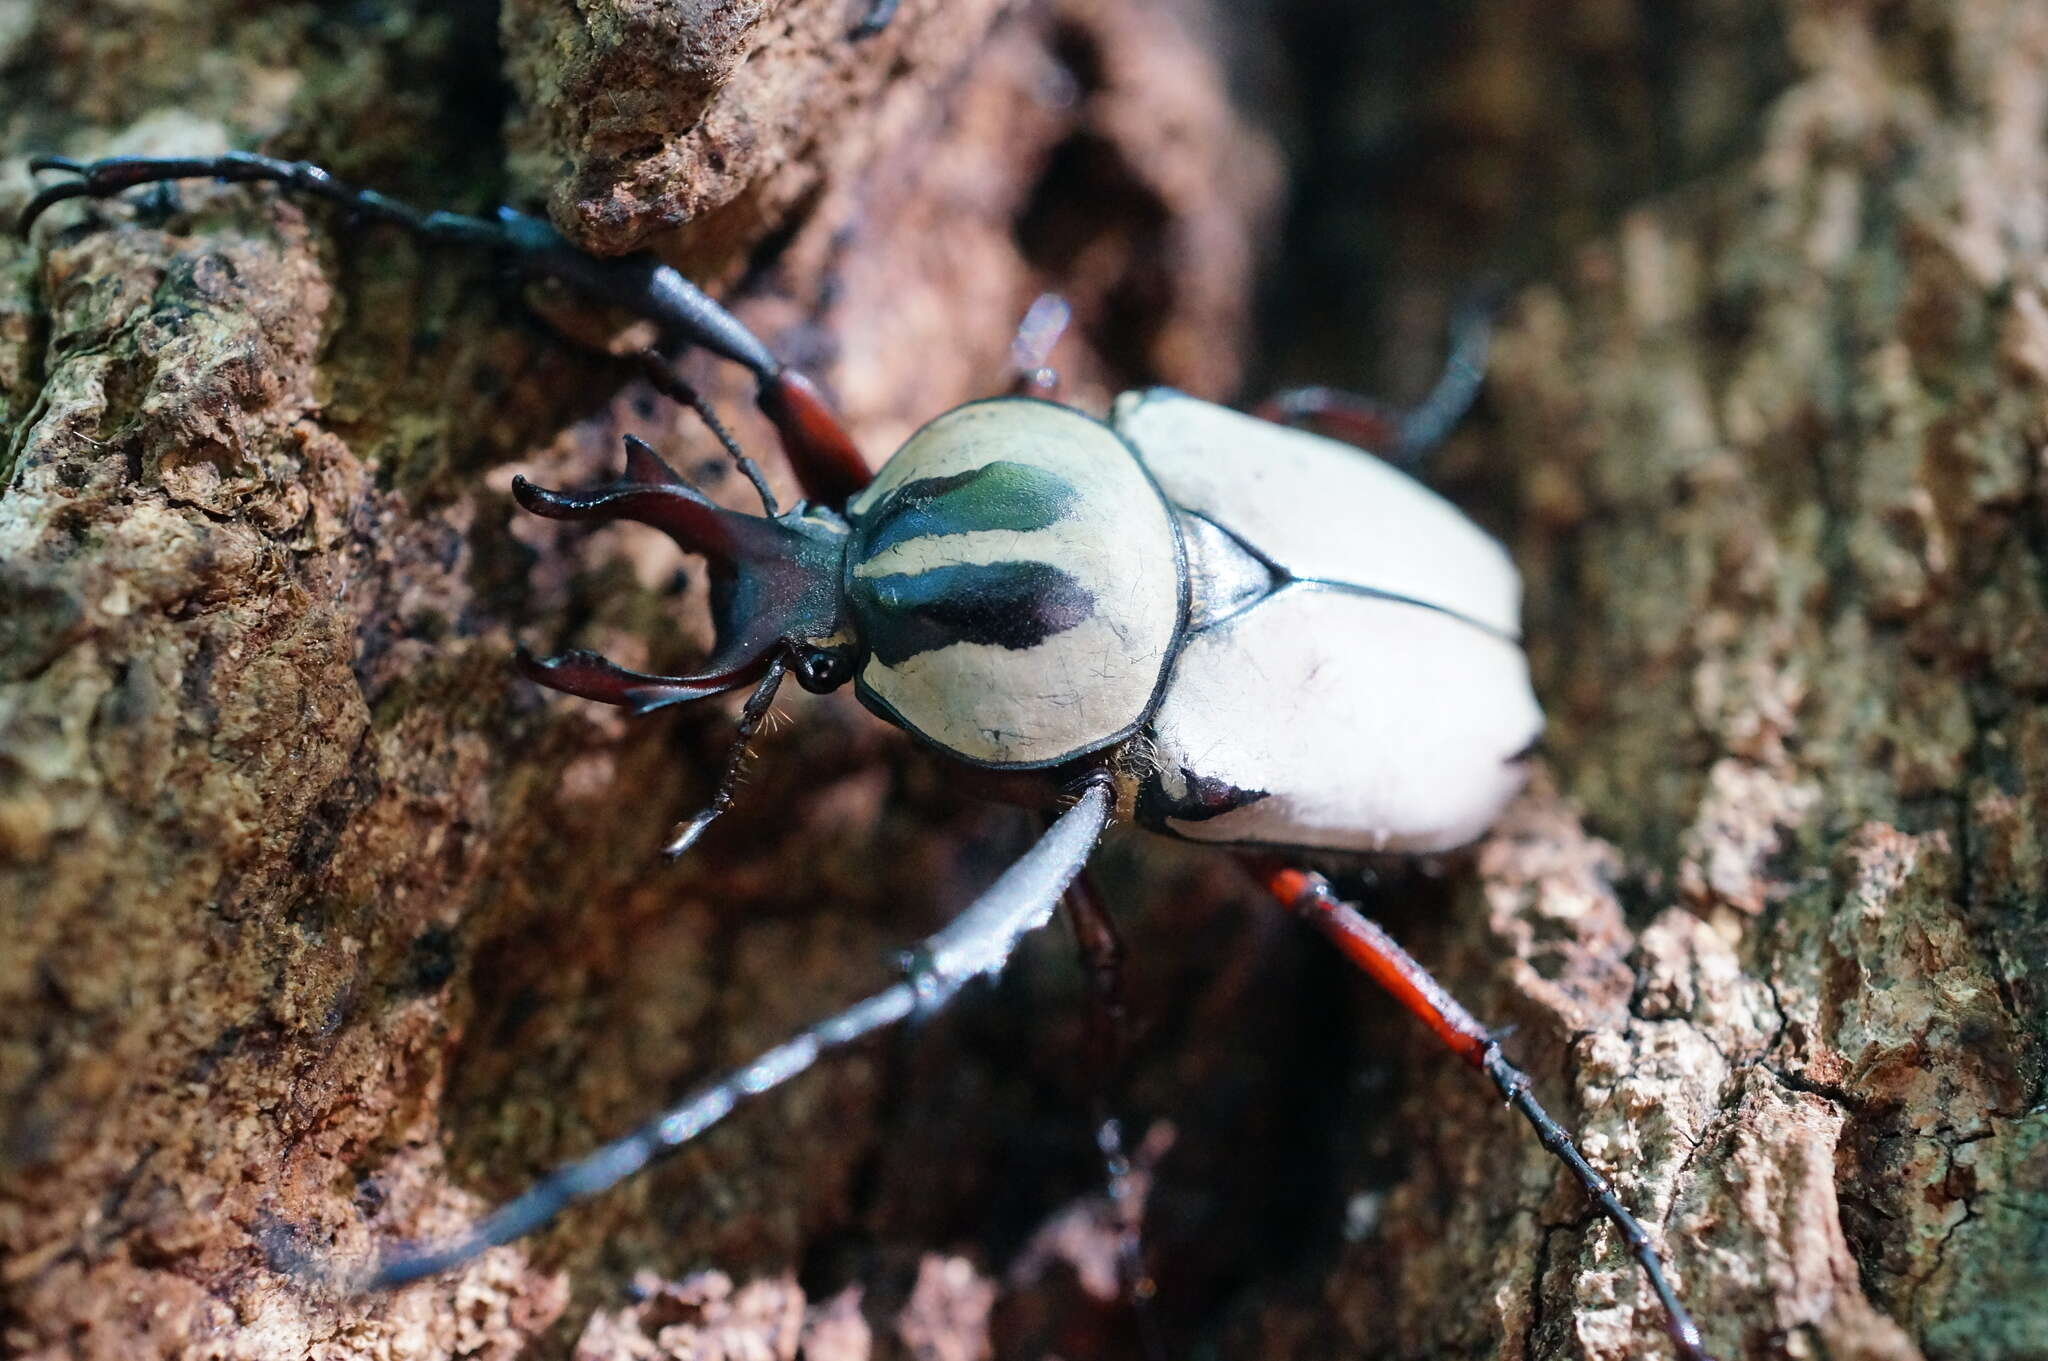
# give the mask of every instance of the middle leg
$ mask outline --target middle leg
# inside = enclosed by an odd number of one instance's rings
[[[1279,424],[1302,427],[1371,451],[1410,473],[1438,446],[1470,409],[1483,383],[1490,343],[1493,306],[1490,296],[1461,305],[1451,320],[1449,350],[1443,370],[1421,402],[1407,410],[1333,387],[1313,386],[1282,390],[1252,409],[1254,414]]]
[[[1001,972],[1022,937],[1048,922],[1062,893],[1086,863],[1112,813],[1107,780],[1092,776],[1042,838],[951,922],[906,955],[906,978],[820,1021],[744,1065],[703,1085],[683,1100],[620,1137],[561,1167],[475,1222],[467,1232],[446,1243],[401,1248],[358,1276],[328,1274],[325,1279],[358,1292],[391,1290],[469,1262],[483,1252],[538,1230],[569,1206],[603,1192],[703,1134],[743,1104],[806,1072],[824,1055],[912,1017],[941,1009],[972,980]]]
[[[1130,1305],[1146,1361],[1161,1361],[1166,1356],[1152,1307],[1157,1285],[1145,1268],[1143,1256],[1144,1195],[1125,1141],[1123,1125],[1113,1112],[1111,1094],[1119,1084],[1129,1044],[1124,968],[1126,952],[1122,939],[1092,874],[1085,870],[1068,887],[1060,906],[1076,941],[1088,977],[1089,999],[1087,1031],[1095,1144],[1102,1159],[1106,1189],[1116,1228],[1116,1258],[1119,1289]]]

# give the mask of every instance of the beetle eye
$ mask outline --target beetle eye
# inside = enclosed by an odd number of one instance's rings
[[[826,693],[842,686],[852,679],[854,667],[854,655],[850,648],[814,648],[803,651],[795,660],[794,669],[799,684],[810,693]]]

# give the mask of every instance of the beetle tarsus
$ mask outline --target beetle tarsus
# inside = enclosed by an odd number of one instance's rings
[[[1663,1311],[1667,1332],[1681,1361],[1711,1361],[1696,1325],[1668,1281],[1662,1261],[1648,1233],[1615,1194],[1612,1182],[1589,1164],[1570,1135],[1534,1098],[1531,1080],[1503,1056],[1496,1033],[1484,1027],[1379,926],[1336,897],[1322,876],[1274,866],[1262,876],[1270,894],[1317,927],[1350,959],[1427,1026],[1459,1057],[1490,1078],[1505,1099],[1531,1125],[1541,1145],[1568,1169],[1629,1246]]]
[[[77,178],[47,186],[34,197],[18,219],[18,230],[26,236],[36,220],[54,204],[74,197],[107,198],[136,187],[187,179],[210,179],[231,183],[273,183],[339,206],[365,218],[397,225],[436,240],[520,250],[549,245],[534,229],[546,226],[518,215],[493,221],[444,212],[426,213],[376,191],[356,188],[311,162],[284,160],[242,150],[206,157],[111,157],[89,162],[45,155],[31,160],[31,171],[59,171]]]
[[[1110,1093],[1120,1077],[1129,1037],[1124,981],[1125,945],[1092,874],[1085,870],[1069,886],[1060,907],[1074,935],[1089,981],[1088,1040],[1096,1145],[1102,1161],[1105,1186],[1117,1218],[1116,1261],[1119,1288],[1132,1311],[1146,1361],[1162,1361],[1166,1355],[1150,1303],[1156,1289],[1143,1263],[1142,1202],[1133,1190],[1133,1164],[1125,1148],[1121,1123],[1110,1111]]]
[[[747,1099],[773,1089],[811,1067],[821,1055],[902,1020],[916,1008],[911,984],[902,981],[812,1026],[748,1064],[695,1090],[689,1097],[624,1136],[555,1171],[477,1223],[467,1235],[440,1247],[404,1251],[381,1263],[359,1281],[362,1292],[393,1289],[461,1265],[493,1247],[509,1243],[545,1225],[568,1206],[603,1191],[710,1129]]]
[[[1530,1078],[1505,1059],[1496,1041],[1488,1040],[1482,1070],[1492,1079],[1510,1107],[1515,1108],[1534,1129],[1542,1146],[1565,1165],[1621,1235],[1631,1255],[1637,1259],[1665,1314],[1666,1330],[1681,1361],[1711,1361],[1697,1327],[1664,1274],[1662,1262],[1647,1231],[1616,1196],[1611,1180],[1590,1166],[1569,1135],[1534,1097]]]

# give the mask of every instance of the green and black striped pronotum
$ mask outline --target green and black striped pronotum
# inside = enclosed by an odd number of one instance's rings
[[[1051,766],[1129,736],[1150,712],[1184,616],[1181,548],[1170,508],[1128,444],[1106,426],[1069,408],[1026,399],[1000,399],[957,407],[916,433],[847,509],[853,532],[846,560],[846,598],[867,655],[857,674],[857,691],[867,705],[947,751],[981,764],[1008,767]]]

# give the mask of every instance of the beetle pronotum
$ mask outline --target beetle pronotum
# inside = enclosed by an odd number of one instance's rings
[[[569,1203],[608,1188],[841,1046],[948,1001],[968,980],[1001,970],[1017,942],[1066,902],[1084,941],[1108,935],[1080,874],[1110,821],[1239,850],[1275,900],[1311,922],[1515,1106],[1623,1236],[1660,1303],[1675,1350],[1690,1361],[1707,1355],[1645,1231],[1536,1099],[1491,1034],[1376,925],[1284,856],[1289,852],[1430,852],[1476,838],[1520,785],[1520,758],[1542,726],[1519,642],[1519,577],[1504,551],[1453,507],[1397,469],[1350,446],[1164,390],[1124,394],[1105,421],[1057,403],[1032,332],[1058,326],[1036,311],[1024,329],[1021,391],[941,413],[873,473],[815,388],[679,272],[646,256],[603,260],[574,249],[543,222],[503,209],[495,220],[420,211],[304,164],[233,152],[206,158],[37,159],[35,170],[62,172],[23,211],[23,232],[56,202],[191,176],[276,183],[440,241],[503,251],[526,272],[656,322],[666,348],[696,344],[746,368],[809,500],[784,511],[706,407],[651,353],[655,385],[698,408],[756,483],[764,515],[719,508],[630,437],[623,476],[591,491],[560,492],[514,482],[524,509],[556,519],[632,519],[656,526],[711,565],[717,645],[690,675],[637,674],[587,652],[520,662],[534,682],[640,713],[748,687],[736,754],[788,675],[815,693],[852,682],[866,707],[942,752],[1059,812],[1042,839],[972,905],[910,953],[902,980],[813,1026],[528,1189],[448,1245],[394,1254],[353,1284],[391,1289],[538,1229]],[[1477,365],[1457,354],[1436,394],[1403,426],[1327,393],[1296,394],[1271,411],[1419,446],[1464,409],[1478,383]],[[679,829],[669,851],[684,851],[731,800],[731,767],[711,806]],[[1252,655],[1284,684],[1249,697],[1235,679]],[[1351,640],[1369,636],[1397,665],[1360,664]]]

